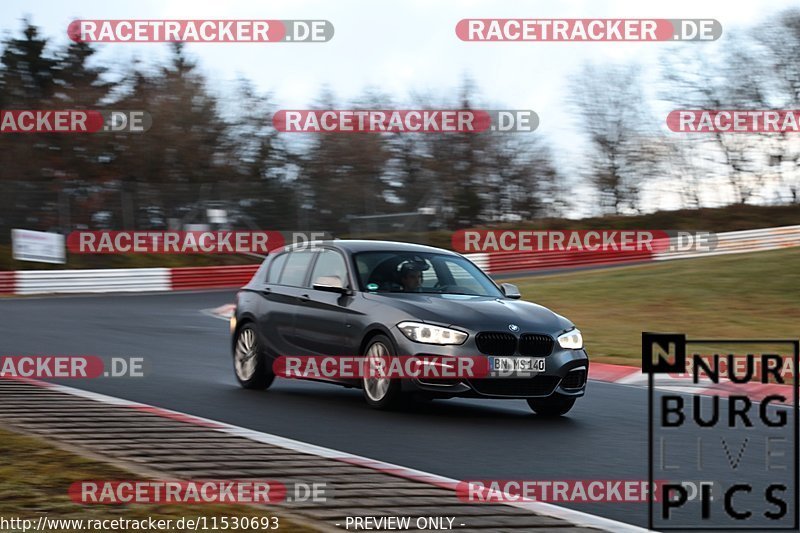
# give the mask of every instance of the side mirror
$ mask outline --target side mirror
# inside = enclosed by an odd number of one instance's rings
[[[501,283],[500,287],[504,295],[508,298],[513,299],[517,299],[521,298],[521,294],[517,286],[509,283]]]
[[[312,286],[315,290],[344,294],[348,294],[350,291],[344,285],[339,276],[319,276],[314,282]]]

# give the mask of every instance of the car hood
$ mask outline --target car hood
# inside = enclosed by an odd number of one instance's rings
[[[388,305],[409,315],[409,320],[416,320],[475,331],[508,331],[510,323],[519,326],[519,332],[533,332],[554,334],[574,326],[570,321],[546,308],[531,302],[501,298],[463,295],[417,294],[394,293],[390,295],[366,294],[365,298]]]

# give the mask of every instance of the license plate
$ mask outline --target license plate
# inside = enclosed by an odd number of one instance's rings
[[[490,370],[500,372],[545,372],[545,358],[521,357],[497,357],[493,356],[489,358]]]

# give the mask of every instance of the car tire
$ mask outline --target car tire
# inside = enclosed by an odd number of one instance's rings
[[[395,379],[371,377],[368,375],[370,367],[370,358],[384,358],[396,355],[391,340],[384,335],[377,335],[371,338],[364,353],[365,361],[365,374],[362,378],[362,388],[366,402],[373,408],[381,410],[391,409],[400,405],[403,399],[400,380]]]
[[[253,324],[248,323],[242,326],[237,333],[233,354],[234,373],[241,386],[246,389],[253,389],[262,390],[268,388],[274,380],[275,376],[265,354],[260,349],[256,330]]]
[[[528,398],[527,402],[531,409],[538,415],[544,417],[558,417],[567,413],[574,405],[576,398],[559,394],[554,394],[545,398]]]

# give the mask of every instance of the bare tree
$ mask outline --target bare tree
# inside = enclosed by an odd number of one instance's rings
[[[662,90],[664,99],[679,109],[713,110],[744,109],[763,106],[766,99],[753,50],[744,35],[729,37],[729,41],[718,56],[704,53],[695,48],[676,50],[663,58],[666,85]],[[770,140],[757,133],[731,133],[715,131],[710,133],[691,133],[694,144],[704,146],[697,159],[698,173],[722,175],[726,178],[736,203],[746,203],[761,195],[767,178],[764,168],[764,143]]]
[[[760,45],[759,58],[762,63],[766,97],[778,107],[784,109],[798,109],[800,105],[800,41],[800,9],[794,8],[781,13],[752,31],[752,36]],[[800,144],[795,133],[782,133],[773,135],[768,149],[769,163],[777,172],[782,183],[787,190],[793,203],[800,203]]]
[[[642,141],[652,135],[653,122],[649,117],[649,112],[641,84],[641,72],[638,66],[619,65],[607,66],[597,66],[588,64],[573,78],[569,95],[571,103],[576,107],[581,120],[580,125],[589,141],[585,172],[588,178],[599,191],[601,207],[607,212],[620,213],[639,210],[639,197],[642,185],[650,178],[653,154],[646,149]]]

